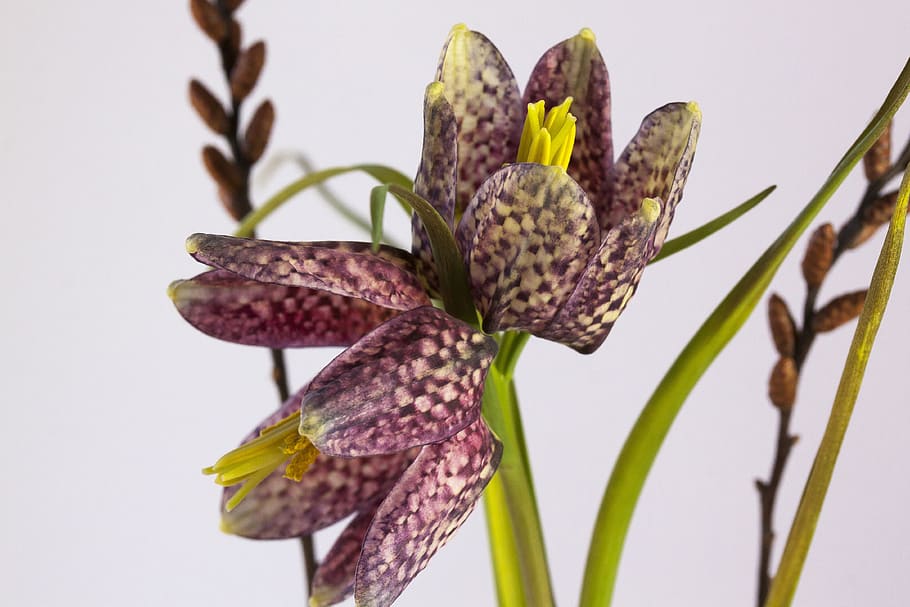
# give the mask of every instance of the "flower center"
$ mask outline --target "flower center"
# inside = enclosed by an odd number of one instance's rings
[[[516,162],[530,162],[561,167],[565,171],[568,166],[575,140],[576,130],[576,117],[568,111],[573,100],[570,96],[563,103],[546,111],[544,100],[528,104],[528,110],[521,137]]]
[[[283,463],[287,462],[284,477],[298,482],[320,453],[307,437],[299,435],[298,428],[301,413],[297,412],[290,416],[262,430],[259,437],[222,456],[214,465],[203,470],[206,475],[216,475],[215,482],[223,486],[243,485],[225,505],[228,512],[235,507],[259,484]]]

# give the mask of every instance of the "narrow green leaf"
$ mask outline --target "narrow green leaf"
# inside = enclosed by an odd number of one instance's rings
[[[413,186],[411,180],[397,170],[381,165],[362,164],[345,167],[338,167],[317,171],[304,176],[282,189],[259,207],[255,209],[246,216],[235,231],[233,235],[241,237],[249,237],[260,223],[291,198],[310,187],[317,185],[334,176],[357,171],[366,173],[381,183],[391,183],[406,190]]]
[[[765,607],[787,607],[791,604],[808,552],[837,459],[861,385],[872,347],[889,299],[902,249],[906,221],[908,198],[910,194],[910,169],[904,175],[890,227],[875,268],[862,313],[859,319],[827,424],[797,510],[777,572],[773,580]]]
[[[374,252],[378,252],[380,244],[383,239],[383,225],[385,204],[389,189],[388,184],[376,186],[371,190],[370,201],[371,231],[371,236],[372,248]]]
[[[819,191],[787,228],[768,248],[705,321],[671,366],[643,410],[626,440],[609,480],[595,524],[584,578],[580,607],[606,607],[610,605],[623,545],[633,513],[645,481],[663,442],[684,401],[702,375],[751,314],[784,258],[855,165],[880,135],[910,90],[910,61],[908,61],[883,104],[870,123],[842,158]]]
[[[681,251],[699,242],[730,224],[752,209],[764,200],[775,190],[777,186],[772,185],[741,204],[699,227],[678,237],[665,242],[659,254],[651,260],[650,265]]]
[[[453,235],[445,221],[432,205],[425,199],[397,184],[388,184],[389,192],[411,208],[420,218],[426,228],[440,280],[440,286],[446,311],[464,321],[476,326],[478,321],[476,310],[473,303],[463,261]]]

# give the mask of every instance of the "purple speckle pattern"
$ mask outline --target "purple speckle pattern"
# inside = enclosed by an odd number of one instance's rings
[[[310,601],[310,607],[321,607],[339,603],[354,593],[354,581],[356,569],[361,553],[362,544],[375,514],[375,507],[357,515],[342,532],[320,564],[313,578]]]
[[[599,227],[604,227],[610,214],[610,172],[613,161],[613,152],[611,128],[611,102],[609,78],[606,65],[591,35],[579,34],[552,47],[540,59],[533,71],[524,94],[524,105],[543,99],[548,109],[562,103],[569,96],[574,97],[570,112],[577,117],[577,137],[568,172],[586,191],[597,214]]]
[[[196,260],[211,266],[232,272],[247,279],[286,286],[311,288],[348,297],[356,297],[380,306],[400,310],[407,310],[429,304],[429,299],[416,273],[415,259],[411,254],[385,245],[375,254],[368,243],[332,242],[294,243],[202,234],[194,234],[187,241],[187,249]]]
[[[445,84],[445,94],[453,109],[458,128],[458,176],[456,206],[456,215],[460,215],[483,180],[504,164],[514,161],[525,111],[521,103],[521,95],[512,71],[496,47],[482,34],[457,26],[452,31],[442,51],[435,79]]]
[[[427,90],[424,108],[424,130],[422,156],[414,184],[414,192],[428,201],[439,213],[452,231],[454,226],[457,156],[457,128],[454,114],[440,87],[431,85]],[[437,292],[439,288],[439,281],[427,232],[418,215],[412,213],[412,251],[419,262],[419,269],[430,287]]]
[[[385,495],[418,453],[419,448],[388,455],[351,459],[335,458],[321,454],[299,483],[283,477],[283,465],[263,481],[231,512],[225,511],[224,505],[240,486],[227,487],[223,492],[222,519],[226,528],[236,535],[253,539],[286,539],[313,532],[333,524],[355,512],[359,512]],[[274,424],[295,411],[299,406],[305,387],[284,403],[281,408],[262,422],[244,439],[243,444],[258,436],[261,429]]]
[[[502,451],[501,443],[494,437],[483,420],[479,420],[444,442],[423,447],[417,458],[402,476],[379,507],[363,543],[362,555],[357,567],[355,582],[355,602],[360,607],[385,607],[392,604],[410,582],[467,518],[499,463]]]
[[[600,233],[593,208],[581,187],[559,167],[522,163],[507,166],[496,173],[482,185],[466,211],[458,228],[457,236],[468,269],[474,299],[484,318],[484,329],[489,332],[507,329],[522,329],[535,334],[546,327],[572,292],[588,261],[600,245]]]
[[[645,255],[649,247],[649,242],[657,227],[657,222],[650,222],[637,213],[628,218],[620,225],[608,232],[596,255],[592,257],[574,291],[546,329],[537,333],[541,337],[567,345],[585,354],[593,352],[603,343],[616,320],[633,294],[646,264]]]
[[[701,121],[700,112],[685,103],[671,103],[656,110],[644,118],[638,132],[625,149],[615,164],[612,175],[613,205],[608,223],[612,227],[636,212],[644,198],[660,198],[664,203],[653,243],[656,247],[651,256],[656,255],[666,236],[693,160]]]
[[[347,346],[399,312],[357,298],[347,297],[309,288],[284,286],[250,280],[224,270],[214,270],[172,284],[172,298],[179,313],[193,326],[209,336],[239,344],[279,348],[333,346]]]
[[[478,418],[485,376],[497,348],[495,340],[432,306],[401,313],[364,337],[337,357],[314,378],[303,398],[300,430],[322,453],[344,457],[356,457],[391,453],[448,438]]]

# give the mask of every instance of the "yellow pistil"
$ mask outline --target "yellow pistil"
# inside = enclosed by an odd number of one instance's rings
[[[573,98],[568,96],[563,103],[547,111],[543,100],[528,104],[528,110],[521,137],[516,162],[530,162],[561,167],[565,171],[570,160],[576,134],[576,118],[569,111]]]
[[[297,412],[290,416],[262,430],[259,437],[224,455],[213,466],[203,469],[204,474],[216,475],[215,482],[223,486],[243,485],[225,505],[228,512],[235,507],[260,483],[284,462],[288,462],[284,474],[286,478],[299,481],[320,453],[309,439],[299,434],[298,429],[301,414]]]

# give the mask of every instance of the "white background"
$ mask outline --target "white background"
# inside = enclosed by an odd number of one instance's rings
[[[182,322],[164,293],[169,281],[199,271],[182,249],[191,231],[230,232],[199,158],[199,147],[213,140],[186,102],[186,82],[195,74],[222,93],[214,48],[192,24],[186,2],[3,2],[0,14],[0,171],[2,175],[0,427],[0,585],[6,605],[303,605],[300,559],[296,542],[256,543],[222,535],[217,528],[218,489],[199,472],[276,404],[266,352],[209,340]],[[645,273],[642,287],[603,348],[587,358],[555,344],[532,342],[520,364],[518,377],[558,601],[576,603],[591,526],[610,467],[637,413],[674,357],[726,291],[807,201],[879,105],[907,58],[910,11],[902,0],[625,3],[349,2],[324,3],[250,0],[240,14],[249,39],[268,38],[269,60],[254,98],[272,97],[278,114],[271,150],[305,150],[320,166],[381,161],[413,174],[419,154],[422,95],[450,26],[461,21],[493,38],[523,82],[541,52],[585,26],[593,28],[612,74],[616,150],[620,150],[646,113],[670,100],[698,100],[705,116],[698,154],[673,233],[679,235],[775,182],[779,190],[744,222]],[[628,538],[614,605],[752,605],[758,534],[754,477],[768,474],[776,417],[764,395],[773,357],[762,305],[684,406],[650,476]],[[906,605],[910,590],[910,525],[907,518],[910,409],[907,394],[910,282],[905,261],[898,277],[796,599],[798,605]],[[493,593],[482,514],[478,511],[405,592],[399,605],[491,605]],[[777,524],[785,534],[827,415],[853,326],[819,339],[804,372],[793,428],[802,436],[787,474]],[[304,240],[361,238],[314,197],[302,196],[262,227],[267,236]],[[867,285],[882,236],[839,264],[821,299]],[[857,172],[821,215],[839,225],[851,212],[865,184]],[[803,242],[772,285],[797,307],[803,296],[798,267]],[[336,352],[315,350],[290,355],[292,383],[303,382]],[[350,176],[335,185],[348,200],[366,206],[370,181]],[[294,175],[289,168],[257,188],[258,201]],[[907,137],[910,111],[898,116],[896,148]],[[318,536],[319,548],[329,546],[331,532]]]

